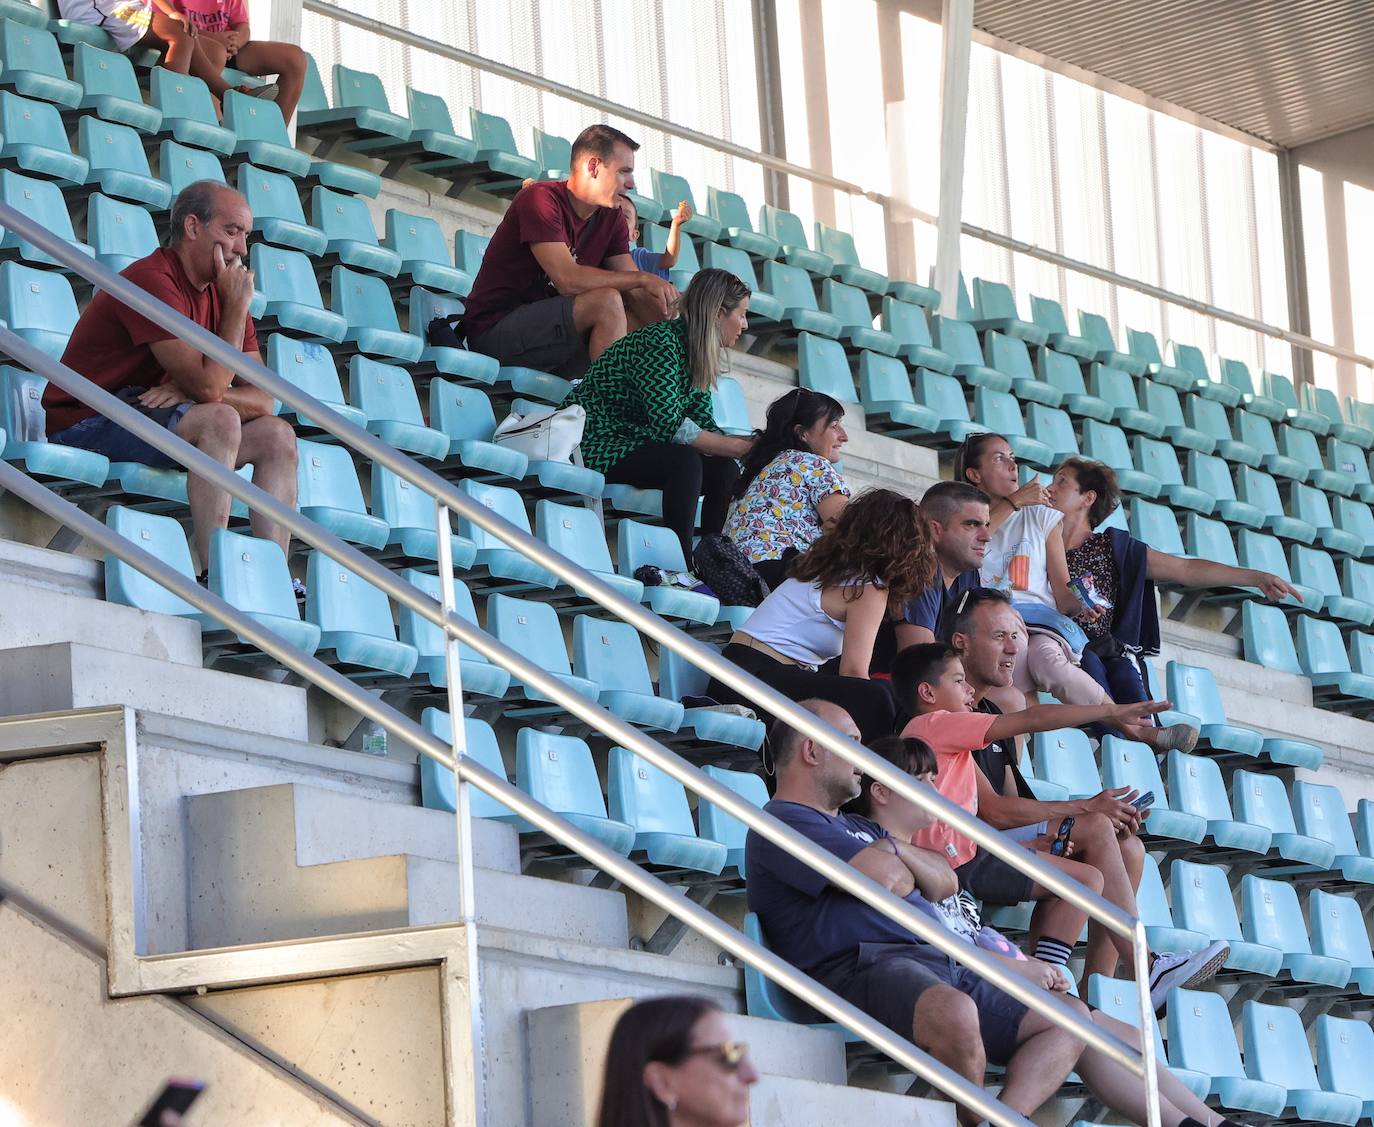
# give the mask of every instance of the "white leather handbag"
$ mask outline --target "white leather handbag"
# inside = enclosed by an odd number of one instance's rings
[[[497,427],[491,440],[495,444],[524,454],[532,461],[570,462],[582,438],[586,416],[585,409],[580,405],[574,404],[564,408],[549,408],[522,414],[511,413]]]

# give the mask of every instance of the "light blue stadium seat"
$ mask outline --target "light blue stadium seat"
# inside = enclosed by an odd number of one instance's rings
[[[1345,960],[1312,954],[1310,942],[1295,889],[1291,883],[1246,874],[1241,881],[1242,925],[1246,940],[1279,950],[1283,956],[1281,970],[1287,971],[1293,982],[1343,987],[1349,979],[1351,967]]]
[[[189,580],[195,580],[196,573],[184,530],[175,518],[134,510],[121,505],[113,505],[106,511],[105,522],[110,529],[142,550],[151,554]],[[145,611],[189,618],[208,626],[214,625],[213,620],[197,611],[195,607],[135,568],[107,552],[104,558],[105,600]]]
[[[78,316],[76,304],[71,285],[65,276],[54,271],[41,270],[14,262],[0,263],[0,320],[32,346],[39,349],[54,359],[60,359]]]
[[[1281,1113],[1287,1102],[1287,1089],[1276,1084],[1250,1078],[1243,1066],[1225,1001],[1217,994],[1175,988],[1169,992],[1167,1019],[1168,1060],[1171,1068],[1181,1068],[1211,1079],[1207,1094],[1224,1108],[1273,1116]]]
[[[1070,333],[1061,305],[1055,300],[1031,295],[1030,300],[1033,322],[1045,330],[1048,346],[1057,352],[1083,360],[1092,360],[1097,351],[1092,341],[1084,337]]]
[[[85,184],[88,170],[86,159],[73,153],[57,107],[49,103],[21,97],[9,91],[0,91],[0,160],[16,166],[26,173],[54,179],[65,185],[80,186]]]
[[[473,522],[460,515],[457,522],[457,531],[476,545],[473,579],[487,586],[495,582],[505,590],[543,589],[552,590],[559,583],[554,575]],[[468,479],[459,482],[458,488],[473,500],[528,534],[530,529],[524,503],[513,489],[482,483]]]
[[[822,281],[820,303],[822,310],[834,316],[841,324],[840,338],[854,350],[865,349],[896,357],[902,346],[892,333],[873,327],[873,316],[864,293],[855,287],[830,279]],[[973,341],[975,355],[977,352],[976,336]],[[977,362],[981,366],[981,355]]]
[[[416,648],[418,656],[415,673],[426,678],[435,689],[446,689],[448,684],[446,654],[447,632],[404,604],[398,604],[399,640]],[[459,643],[459,671],[463,694],[500,699],[505,697],[511,681],[509,672],[487,660],[465,643]],[[454,578],[452,589],[455,615],[477,626],[476,611],[471,593],[462,579]],[[414,569],[404,569],[400,577],[439,601],[442,589],[438,575]],[[449,734],[445,731],[440,736],[446,740]]]
[[[1263,856],[1269,850],[1272,834],[1268,828],[1237,820],[1233,816],[1228,795],[1217,762],[1206,757],[1170,751],[1168,762],[1169,784],[1174,808],[1186,814],[1201,818],[1206,825],[1202,840],[1210,839],[1220,851]]]
[[[1118,1020],[1137,1029],[1140,1025],[1140,1014],[1135,982],[1127,980],[1112,978],[1099,974],[1093,974],[1088,977],[1086,999],[1089,1005]],[[1195,1073],[1171,1069],[1176,1078],[1201,1098],[1205,1093],[1210,1079]],[[1167,1067],[1166,1054],[1158,1020],[1151,1018],[1157,1063],[1161,1067]],[[1087,1121],[1080,1121],[1073,1127],[1094,1127]]]
[[[1264,741],[1260,733],[1228,722],[1215,681],[1209,669],[1170,661],[1167,666],[1168,698],[1178,710],[1194,715],[1201,721],[1200,736],[1216,751],[1252,757],[1259,755]]]
[[[721,229],[715,240],[745,253],[754,259],[765,260],[775,258],[781,249],[777,241],[755,230],[749,216],[747,205],[743,197],[733,192],[708,186],[706,213],[719,223]]]
[[[62,238],[87,254],[94,254],[91,247],[77,240],[72,227],[70,209],[59,187],[53,182],[20,175],[9,170],[0,170],[0,200],[46,227],[49,232]],[[4,232],[0,238],[0,253],[5,257],[17,257],[31,264],[67,271],[64,266],[13,231],[0,229]]]
[[[237,139],[233,130],[220,125],[208,87],[201,79],[193,75],[176,73],[159,66],[152,69],[149,76],[151,105],[161,113],[160,132],[170,135],[176,142],[227,156],[233,154]]]
[[[1374,1070],[1369,1066],[1374,1057],[1374,1028],[1366,1021],[1338,1018],[1328,1014],[1318,1017],[1315,1023],[1317,1064],[1319,1079],[1324,1090],[1354,1096],[1362,1101],[1361,1121],[1374,1120]]]
[[[634,843],[635,829],[627,823],[608,817],[600,781],[589,749],[583,740],[574,737],[550,734],[528,726],[520,728],[516,743],[516,785],[537,802],[551,810],[616,853],[628,855]],[[522,833],[530,828],[522,826]]]
[[[1146,411],[1141,410],[1132,378],[1124,371],[1095,362],[1090,369],[1089,392],[1110,407],[1109,421],[1121,426],[1125,430],[1157,438],[1163,434],[1163,421]]]
[[[834,263],[829,255],[808,246],[802,222],[794,213],[772,206],[764,205],[759,208],[759,230],[779,244],[780,248],[779,258],[785,264],[821,278],[832,277]],[[767,285],[768,291],[777,293],[773,286]]]
[[[1332,506],[1333,523],[1336,529],[1354,538],[1353,543],[1358,543],[1358,549],[1351,554],[1363,559],[1374,557],[1374,512],[1365,502],[1349,498],[1335,497]]]
[[[1217,456],[1192,450],[1188,452],[1186,479],[1189,485],[1215,500],[1214,512],[1229,525],[1258,530],[1264,526],[1264,513],[1254,506],[1240,501],[1237,497],[1230,469],[1225,461]]]
[[[1039,403],[1027,402],[1025,412],[1026,429],[1029,436],[1049,449],[1050,466],[1056,466],[1065,459],[1079,455],[1078,440],[1069,415],[1061,409],[1049,407]]]
[[[1301,388],[1301,404],[1303,409],[1327,419],[1329,435],[1339,441],[1367,450],[1374,445],[1374,430],[1353,419],[1348,419],[1342,411],[1340,401],[1334,392],[1327,388],[1305,383]]]
[[[1314,703],[1322,707],[1364,712],[1374,709],[1374,677],[1353,672],[1340,628],[1335,622],[1303,615],[1296,618],[1297,656],[1301,672],[1308,676],[1312,684]],[[1279,621],[1286,627],[1286,622],[1279,613]],[[1251,660],[1249,648],[1247,643],[1247,660]]]
[[[623,575],[632,577],[641,566],[650,565],[667,572],[684,572],[688,570],[679,541],[670,529],[622,519],[617,528],[617,553],[618,571]],[[720,611],[720,601],[710,595],[666,585],[645,588],[642,599],[651,609],[666,618],[710,625],[716,621]]]
[[[357,426],[364,427],[366,419],[362,412],[345,402],[339,377],[331,354],[321,344],[296,340],[280,333],[274,333],[268,340],[266,359],[267,366]],[[320,431],[319,441],[338,441],[311,419],[283,406],[280,413],[294,420],[296,427],[307,432]]]
[[[704,707],[688,707],[679,733],[692,730],[701,741],[756,751],[762,746],[766,728],[761,721],[744,716],[721,712]],[[666,698],[681,701],[688,697],[705,697],[710,679],[705,671],[682,658],[665,646],[660,653],[660,690]]]
[[[348,325],[343,341],[355,344],[358,350],[371,356],[395,359],[404,363],[418,360],[424,346],[420,338],[401,331],[394,303],[385,279],[336,265],[331,272],[331,305],[335,313],[342,315]]]
[[[328,239],[323,231],[306,223],[294,181],[287,175],[246,163],[239,167],[236,181],[238,189],[246,198],[253,217],[253,228],[263,240],[302,251],[315,258],[324,254]]]
[[[972,285],[974,310],[973,326],[985,335],[990,332],[1019,340],[1024,344],[1043,345],[1049,333],[1041,326],[1021,318],[1011,289],[1005,284],[975,277]]]
[[[1332,868],[1340,871],[1345,880],[1354,884],[1374,884],[1374,860],[1360,853],[1342,795],[1335,786],[1304,781],[1293,783],[1292,802],[1298,832],[1332,844],[1334,851]]]
[[[404,140],[394,136],[379,135],[351,143],[350,148],[386,162],[385,174],[390,177],[407,167],[435,176],[444,177],[450,172],[470,167],[476,155],[476,145],[471,139],[456,135],[446,100],[438,96],[407,87],[407,105],[410,129]]]
[[[1242,608],[1242,636],[1245,659],[1275,670],[1297,674],[1303,673],[1288,620],[1278,607],[1265,605],[1255,600],[1245,602]],[[1298,616],[1301,635],[1301,622],[1309,621],[1306,616]]]
[[[1263,395],[1280,403],[1285,412],[1275,420],[1284,421],[1301,429],[1308,430],[1321,437],[1326,436],[1330,429],[1330,420],[1319,412],[1302,408],[1292,381],[1285,375],[1263,371],[1260,380],[1260,389]]]
[[[1151,380],[1142,380],[1140,400],[1144,412],[1157,420],[1161,426],[1161,435],[1177,448],[1211,455],[1216,447],[1217,441],[1215,436],[1194,428],[1186,424],[1178,391],[1168,385]]]
[[[698,804],[699,833],[702,839],[717,842],[726,847],[727,853],[724,871],[735,870],[742,879],[747,877],[745,858],[745,845],[748,829],[744,823],[703,797]],[[754,773],[727,770],[709,764],[701,768],[705,774],[755,806],[762,808],[768,801],[767,789],[763,779]]]
[[[426,755],[421,755],[419,759],[422,806],[456,814],[457,798],[454,772]],[[503,779],[507,779],[504,763],[494,732],[488,722],[467,716],[463,721],[465,756]],[[475,786],[468,786],[469,809],[473,817],[505,821],[517,821],[516,816],[504,805]],[[452,740],[450,713],[431,707],[423,710],[420,723],[432,734],[447,744]]]
[[[82,116],[79,122],[77,152],[87,160],[86,184],[96,186],[104,194],[146,205],[150,210],[163,211],[169,206],[172,196],[170,184],[152,175],[140,136],[130,127],[105,121],[91,116]]]
[[[496,425],[495,415],[489,397],[479,388],[435,378],[429,385],[429,418],[434,427],[448,437],[446,472],[451,476],[473,476],[483,480],[497,478],[519,481],[526,475],[529,465],[527,456],[510,448],[499,446],[490,441]]]
[[[389,529],[384,521],[368,514],[351,456],[345,447],[298,439],[297,487],[299,508],[303,515],[327,528],[344,540],[378,550],[386,544]]]
[[[1103,784],[1107,788],[1132,787],[1140,796],[1153,793],[1154,799],[1144,825],[1149,835],[1200,843],[1206,834],[1206,820],[1197,814],[1183,811],[1176,802],[1172,802],[1156,762],[1153,750],[1140,743],[1112,735],[1103,736],[1101,744],[1101,767]]]
[[[842,345],[837,341],[804,332],[797,336],[798,374],[800,386],[829,395],[839,401],[852,403],[857,401],[852,378]]]
[[[1311,457],[1318,458],[1312,436],[1303,431],[1294,436],[1289,434],[1290,428],[1279,426],[1279,438],[1276,442],[1273,422],[1251,411],[1236,409],[1232,415],[1234,432],[1239,440],[1260,453],[1259,466],[1276,477],[1299,482],[1309,479],[1310,471],[1303,457],[1295,456],[1293,443],[1313,442]]]
[[[1101,792],[1103,786],[1091,745],[1085,733],[1077,729],[1060,729],[1054,731],[1035,734],[1032,743],[1032,753],[1038,777],[1065,788],[1073,799],[1092,797]]]
[[[1234,436],[1225,408],[1219,403],[1194,394],[1184,396],[1184,418],[1187,425],[1212,437],[1215,442],[1214,452],[1232,464],[1254,467],[1260,466],[1263,455],[1259,449]]]
[[[89,44],[76,44],[73,55],[72,76],[83,92],[78,108],[88,110],[101,119],[130,126],[146,134],[157,133],[162,121],[161,111],[143,100],[131,60],[121,52],[103,50]]]
[[[415,562],[430,567],[438,563],[438,549],[436,513],[433,501],[426,493],[381,465],[374,464],[371,471],[372,513],[390,528],[382,555],[393,566],[400,560]],[[475,560],[476,546],[471,539],[451,533],[450,544],[452,563],[456,569],[467,569]]]
[[[1171,341],[1169,347],[1174,365],[1192,375],[1194,382],[1192,389],[1196,394],[1219,403],[1230,410],[1240,406],[1242,393],[1239,389],[1228,383],[1218,381],[1213,375],[1202,352],[1194,346]]]
[[[971,421],[961,384],[954,377],[918,368],[913,377],[913,397],[917,406],[933,413],[938,420],[935,432],[930,436],[933,441],[923,444],[944,447],[958,446],[969,434],[984,432],[987,428]]]
[[[472,277],[452,267],[447,242],[439,225],[432,217],[414,215],[390,207],[386,214],[383,247],[396,255],[400,261],[400,278],[410,278],[415,284],[463,296],[471,289]]]
[[[236,90],[229,90],[223,100],[223,125],[234,133],[235,141],[231,154],[233,158],[247,161],[262,170],[272,170],[296,177],[304,177],[311,171],[312,163],[309,155],[293,146],[279,109],[271,100],[254,97]]]
[[[78,106],[83,94],[80,84],[69,80],[56,39],[46,28],[17,22],[7,8],[0,11],[4,19],[0,23],[0,85],[12,88],[22,96],[50,102],[68,109]]]
[[[684,291],[701,268],[696,247],[690,235],[682,234],[680,238],[678,255],[675,265],[669,268],[669,280],[680,290]],[[655,253],[665,253],[669,231],[665,228],[654,224],[641,224],[641,245],[646,249]],[[750,312],[754,312],[751,299]]]
[[[901,357],[912,367],[923,367],[942,374],[953,374],[956,364],[954,358],[933,345],[925,311],[921,306],[888,296],[882,300],[881,327],[897,339]]]
[[[1287,411],[1283,403],[1265,394],[1257,392],[1248,367],[1243,361],[1218,357],[1218,367],[1222,382],[1236,388],[1241,394],[1241,402],[1246,410],[1276,422],[1281,422],[1286,419]]]
[[[1042,404],[1049,407],[1058,407],[1063,399],[1063,391],[1037,378],[1025,340],[990,329],[983,334],[983,356],[986,364],[1009,378],[1011,390],[1020,400]]]
[[[1278,948],[1249,941],[1244,935],[1225,870],[1220,866],[1176,859],[1172,862],[1170,886],[1175,919],[1181,926],[1211,939],[1222,939],[1230,944],[1225,966],[1226,971],[1253,974],[1271,978],[1279,973],[1283,956]]]
[[[975,389],[973,417],[977,426],[1005,437],[1014,455],[1020,460],[1038,469],[1049,470],[1055,463],[1054,454],[1050,447],[1027,435],[1024,420],[1016,400],[1010,393],[981,386]]]
[[[627,598],[637,602],[642,600],[643,584],[631,577],[616,574],[611,560],[604,529],[594,510],[581,506],[559,504],[543,498],[536,503],[534,535],[556,552],[575,560],[585,569]]]
[[[721,376],[711,391],[712,413],[718,427],[724,434],[748,437],[754,430],[749,418],[748,409],[741,385],[733,377]]]
[[[298,131],[319,137],[326,143],[320,147],[325,151],[335,143],[342,142],[350,148],[361,142],[377,139],[405,141],[409,138],[412,126],[408,118],[391,111],[381,80],[378,75],[336,64],[332,67],[333,108],[301,109],[298,114]],[[314,68],[314,61],[307,56],[307,67]]]
[[[307,591],[305,619],[321,628],[319,652],[333,651],[334,657],[329,663],[346,676],[362,683],[394,678],[410,678],[418,658],[416,648],[398,641],[387,596],[379,589],[320,552],[309,553],[307,568]]]
[[[1292,579],[1284,550],[1277,538],[1268,534],[1242,529],[1236,535],[1238,561],[1242,567],[1255,568],[1275,574],[1292,584]],[[1316,610],[1320,608],[1323,597],[1315,588],[1298,587],[1300,598],[1285,596],[1279,605],[1289,611],[1305,608]]]
[[[784,329],[816,333],[832,339],[838,338],[843,330],[839,320],[832,315],[819,310],[809,279],[805,271],[797,267],[774,261],[768,261],[763,264],[762,283],[764,291],[771,294],[781,303],[783,313],[776,323]],[[755,329],[766,329],[769,323],[759,314],[760,323]]]
[[[44,28],[49,23],[46,6],[38,6],[27,0],[0,0],[0,17],[26,27]]]
[[[932,409],[915,404],[910,375],[901,360],[869,352],[860,353],[858,370],[859,382],[859,398],[865,412],[865,429],[899,438],[909,438],[917,441],[939,432],[941,419]]]
[[[577,614],[573,626],[573,672],[600,687],[599,703],[613,714],[630,724],[656,731],[675,732],[681,725],[685,709],[680,703],[655,694],[638,632],[629,623]]]
[[[225,529],[217,529],[211,535],[210,558],[207,562],[210,590],[297,649],[313,655],[320,642],[320,628],[313,623],[302,621],[285,555],[275,542],[244,535]],[[241,635],[238,642],[248,644]]]
[[[1012,380],[1007,374],[985,364],[974,326],[964,321],[937,316],[932,321],[933,338],[935,346],[955,360],[953,374],[969,385],[1005,392],[1012,388]]]
[[[467,182],[476,183],[489,193],[512,196],[519,190],[525,179],[538,176],[540,170],[537,162],[519,153],[510,124],[505,118],[469,107],[470,128],[476,150],[472,165],[462,171]]]
[[[654,197],[663,203],[670,215],[675,211],[679,202],[686,201],[695,214],[680,227],[685,233],[715,242],[721,234],[721,226],[718,220],[698,208],[687,180],[683,177],[653,169],[650,174]]]
[[[349,361],[349,402],[363,412],[367,419],[367,429],[392,446],[428,459],[441,460],[449,455],[449,438],[445,433],[425,424],[414,382],[406,370],[394,365],[382,363],[356,354]]]
[[[1178,952],[1199,950],[1221,934],[1183,926],[1181,920],[1176,927],[1175,917],[1166,898],[1158,864],[1154,856],[1147,853],[1144,858],[1141,880],[1137,892],[1137,906],[1140,918],[1146,927],[1147,940],[1151,950]]]
[[[1343,961],[1351,966],[1351,977],[1345,988],[1351,993],[1357,992],[1367,997],[1374,994],[1374,954],[1359,902],[1354,897],[1336,895],[1314,887],[1310,895],[1308,909],[1313,950],[1316,955]]]
[[[262,312],[257,315],[270,328],[273,323],[304,336],[337,343],[342,341],[348,327],[343,317],[325,308],[314,270],[310,261],[302,252],[259,242],[251,246],[250,261],[257,287],[265,300]]]
[[[367,204],[357,197],[316,185],[311,192],[311,217],[314,225],[326,234],[325,254],[345,265],[391,278],[396,278],[401,268],[401,260],[397,252],[379,245]]]
[[[1216,503],[1215,498],[1191,484],[1185,484],[1174,447],[1166,442],[1137,435],[1132,441],[1135,465],[1143,472],[1158,480],[1161,484],[1160,496],[1176,508],[1188,510],[1206,515],[1214,511]]]
[[[1136,498],[1131,504],[1128,526],[1132,536],[1143,541],[1153,550],[1185,558],[1189,554],[1184,544],[1173,512],[1166,506]]]
[[[1334,857],[1334,846],[1328,841],[1298,833],[1287,791],[1281,776],[1238,770],[1232,775],[1232,791],[1233,807],[1239,819],[1268,827],[1272,833],[1272,846],[1279,858],[1304,866],[1310,865],[1323,870],[1329,868]]]
[[[570,690],[593,701],[599,697],[599,687],[595,682],[573,675],[556,611],[549,605],[498,593],[488,597],[486,609],[487,631],[552,676]],[[527,701],[552,703],[550,699],[517,677],[512,675],[512,686]],[[545,709],[535,709],[530,713],[551,711]],[[556,705],[552,711],[562,711]]]
[[[1062,406],[1073,415],[1110,424],[1113,414],[1113,407],[1097,396],[1089,395],[1079,364],[1072,356],[1043,347],[1037,354],[1036,369],[1040,379],[1061,392]]]
[[[1349,597],[1344,593],[1331,556],[1323,550],[1293,545],[1290,552],[1291,571],[1296,582],[1315,588],[1323,594],[1322,609],[1336,619],[1364,626],[1374,624],[1374,605],[1361,599]]]
[[[888,276],[878,271],[863,267],[860,263],[855,242],[851,234],[817,221],[814,225],[815,247],[833,260],[832,277],[844,283],[858,288],[875,297],[881,297],[889,292],[892,283]]]
[[[87,218],[87,229],[92,251],[99,262],[116,272],[120,272],[133,262],[150,254],[159,247],[159,239],[152,217],[146,208],[113,199],[96,192],[89,199]],[[11,175],[5,172],[0,177]]]
[[[1326,455],[1327,477],[1321,480],[1315,470],[1311,479],[1314,484],[1343,496],[1352,495],[1367,503],[1374,503],[1374,486],[1371,482],[1370,471],[1366,453],[1356,445],[1331,437],[1326,442]],[[1347,477],[1352,485],[1347,489],[1345,485]]]
[[[721,269],[738,277],[751,291],[749,314],[752,319],[761,319],[766,322],[776,322],[782,319],[784,312],[783,304],[770,293],[765,292],[759,284],[754,265],[746,253],[735,248],[707,242],[703,248],[702,263],[706,268]]]
[[[1264,514],[1262,528],[1284,540],[1310,545],[1316,538],[1316,531],[1313,526],[1285,513],[1276,482],[1268,473],[1243,465],[1237,472],[1237,497],[1243,502],[1252,506]]]
[[[483,259],[490,242],[490,237],[460,228],[455,232],[454,251],[455,267],[462,270],[475,278],[480,269]]]
[[[1140,377],[1146,374],[1148,362],[1130,352],[1118,352],[1110,326],[1105,318],[1100,315],[1079,309],[1080,334],[1095,347],[1096,353],[1090,358],[1095,362],[1123,372],[1132,377]]]
[[[1294,465],[1293,471],[1279,476],[1288,476],[1297,481],[1306,481],[1320,489],[1343,496],[1351,496],[1355,491],[1355,471],[1363,457],[1357,454],[1349,460],[1349,464],[1343,468],[1338,461],[1328,456],[1328,462],[1324,464],[1316,436],[1310,432],[1287,426],[1279,426],[1279,449]],[[1329,451],[1334,440],[1328,440]]]
[[[838,1034],[846,1044],[858,1042],[858,1038],[839,1024],[818,1020],[816,1012],[787,992],[755,968],[746,965],[744,969],[744,982],[747,1013],[752,1017],[797,1024],[808,1025],[812,1028]],[[769,946],[756,913],[746,912],[742,929],[746,937],[765,947]]]
[[[41,377],[19,368],[0,366],[0,430],[8,436],[2,452],[5,460],[20,464],[28,474],[58,491],[65,491],[68,486],[98,486],[104,484],[110,473],[109,459],[102,455],[79,448],[48,442],[46,431],[46,419],[42,398],[47,381]]]
[[[422,347],[417,361],[412,362],[412,370],[418,375],[437,373],[470,384],[490,385],[496,382],[500,369],[499,361],[466,348],[428,344],[426,334],[429,323],[436,318],[463,312],[463,304],[454,296],[433,293],[419,286],[410,289],[409,310],[410,333],[421,341]]]
[[[1241,1022],[1245,1047],[1245,1064],[1248,1075],[1255,1080],[1274,1085],[1285,1092],[1285,1105],[1279,1115],[1283,1118],[1295,1117],[1303,1122],[1354,1124],[1360,1119],[1363,1102],[1359,1096],[1321,1090],[1306,1035],[1299,1013],[1285,1006],[1264,1004],[1251,1000],[1244,1004]]]
[[[1156,340],[1152,333],[1127,327],[1127,341],[1129,354],[1146,364],[1146,371],[1152,381],[1159,382],[1183,392],[1191,389],[1194,382],[1190,374],[1164,361]]]
[[[658,870],[679,873],[699,872],[715,875],[721,873],[727,858],[727,847],[718,842],[697,836],[684,787],[659,768],[624,748],[610,748],[608,766],[608,789],[610,816],[634,826],[635,838],[631,857],[642,854],[647,864]]]
[[[1081,446],[1084,457],[1105,463],[1116,473],[1121,490],[1125,493],[1153,499],[1159,496],[1163,484],[1156,477],[1137,468],[1131,454],[1124,432],[1118,427],[1092,419],[1084,419],[1081,425]]]
[[[223,167],[218,157],[211,152],[180,144],[165,138],[158,147],[158,176],[168,185],[173,200],[188,185],[197,181],[208,179],[227,184]]]

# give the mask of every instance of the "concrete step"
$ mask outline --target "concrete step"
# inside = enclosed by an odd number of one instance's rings
[[[291,740],[307,739],[306,697],[303,689],[124,652],[67,641],[0,650],[0,715],[19,715],[105,705],[124,705]],[[96,608],[105,604],[83,601],[77,606]],[[110,645],[121,644],[118,636],[111,636]]]
[[[765,1073],[750,1091],[750,1127],[833,1127],[837,1124],[901,1124],[905,1127],[956,1127],[954,1106],[946,1102],[848,1086],[827,1084],[805,1079],[787,1078]]]

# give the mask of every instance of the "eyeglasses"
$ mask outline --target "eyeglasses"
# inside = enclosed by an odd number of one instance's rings
[[[729,1041],[717,1045],[703,1046],[688,1050],[686,1056],[711,1055],[722,1068],[729,1072],[736,1072],[747,1058],[749,1051],[748,1043],[741,1041]]]

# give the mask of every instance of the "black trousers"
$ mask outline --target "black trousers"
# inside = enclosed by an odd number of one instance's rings
[[[706,455],[689,446],[678,443],[651,443],[632,451],[608,470],[605,475],[608,483],[663,491],[663,523],[679,537],[687,568],[692,567],[693,539],[697,500],[702,499],[701,530],[703,534],[720,532],[724,524],[732,488],[739,474],[738,464],[729,457]]]

